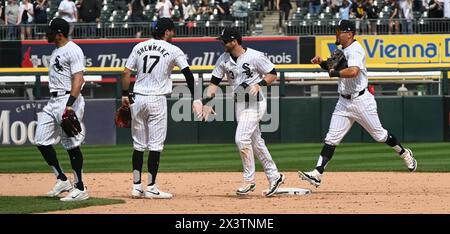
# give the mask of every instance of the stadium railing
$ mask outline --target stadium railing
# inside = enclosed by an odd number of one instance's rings
[[[450,64],[400,64],[396,65],[390,64],[368,64],[369,84],[379,86],[387,86],[378,90],[377,95],[401,95],[398,88],[406,85],[410,85],[410,90],[402,95],[449,95],[448,79],[450,68]],[[279,90],[280,96],[337,96],[336,88],[337,78],[329,78],[327,73],[322,70],[315,65],[298,65],[275,65],[278,72],[278,79],[273,85],[278,86]],[[24,89],[24,99],[40,99],[44,97],[43,93],[43,89],[48,81],[48,72],[47,68],[0,68],[0,90],[17,89]],[[121,92],[121,83],[116,81],[120,79],[123,68],[119,67],[113,68],[88,67],[84,77],[86,82],[85,89],[88,89],[88,98],[94,96],[95,89],[103,85],[109,85],[113,87],[108,97],[111,98],[120,98]],[[192,66],[191,69],[199,85],[207,86],[211,77],[212,66]],[[176,68],[172,77],[174,85],[185,85],[185,79]],[[0,99],[13,99],[4,95],[0,95]],[[292,90],[299,90],[303,90],[292,95]],[[225,80],[222,84],[227,84]]]

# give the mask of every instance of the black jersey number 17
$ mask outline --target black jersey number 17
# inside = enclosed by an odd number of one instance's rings
[[[144,60],[143,73],[151,73],[155,66],[156,66],[160,59],[160,56],[155,56],[149,55],[151,56],[146,55],[143,59]],[[150,67],[150,69],[149,67],[147,71],[147,66],[148,62],[146,61],[154,59],[152,60],[154,60]],[[150,62],[152,61],[148,61]]]

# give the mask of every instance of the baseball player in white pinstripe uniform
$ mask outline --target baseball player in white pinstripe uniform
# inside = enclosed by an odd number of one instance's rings
[[[404,161],[409,171],[415,171],[417,167],[417,162],[414,158],[411,150],[403,147],[397,139],[392,134],[382,127],[377,112],[377,105],[373,95],[367,91],[368,82],[365,52],[360,43],[354,39],[355,29],[353,22],[346,20],[341,20],[337,26],[336,31],[336,44],[342,45],[342,49],[347,62],[347,67],[339,71],[331,69],[329,72],[330,77],[339,77],[338,84],[338,92],[340,96],[332,116],[328,132],[325,139],[325,144],[323,147],[315,169],[309,172],[303,172],[299,171],[300,178],[308,181],[317,187],[321,184],[321,178],[327,164],[331,159],[334,153],[335,148],[341,141],[350,129],[355,121],[361,125],[377,142],[384,142],[395,150]],[[315,64],[321,64],[322,68],[327,67],[322,63],[327,63],[321,57],[315,57],[310,61]]]
[[[167,130],[167,103],[166,96],[172,92],[172,83],[170,76],[174,66],[178,66],[184,75],[193,98],[194,96],[194,78],[192,73],[189,68],[184,52],[176,46],[170,43],[175,31],[175,27],[173,21],[168,18],[159,18],[153,32],[154,39],[147,40],[136,45],[133,49],[127,61],[123,74],[122,86],[123,92],[122,105],[130,107],[132,118],[131,128],[132,134],[134,151],[132,156],[133,178],[132,197],[137,198],[142,196],[146,198],[168,199],[172,198],[172,194],[161,191],[157,188],[155,182],[158,170],[160,158],[160,154],[163,148]],[[148,186],[144,192],[142,185],[141,178],[144,151],[149,149],[148,166]],[[137,78],[133,89],[134,97],[129,97],[129,89],[131,70],[137,70]],[[200,117],[202,110],[202,103],[199,97],[192,103],[193,111]]]
[[[277,167],[270,154],[261,135],[259,123],[266,110],[267,103],[260,86],[266,86],[271,84],[278,76],[273,65],[263,53],[250,48],[246,48],[241,45],[242,40],[240,32],[234,28],[225,28],[218,39],[222,41],[226,52],[221,55],[217,61],[212,74],[211,84],[207,87],[207,98],[204,99],[204,104],[214,98],[216,90],[221,80],[226,76],[236,96],[236,103],[235,108],[238,125],[236,130],[235,141],[238,147],[241,157],[243,165],[243,184],[235,191],[239,195],[246,195],[255,190],[255,164],[254,153],[261,162],[270,185],[269,190],[265,195],[270,196],[274,195],[280,185],[284,183],[285,177],[283,174],[279,173]],[[210,106],[204,105],[204,118],[207,119],[208,115],[214,112]]]
[[[35,139],[35,143],[49,166],[51,166],[57,178],[57,181],[54,187],[47,195],[53,197],[58,196],[61,192],[70,191],[68,195],[60,200],[65,201],[76,201],[88,199],[89,197],[87,190],[82,181],[82,176],[83,156],[80,149],[80,146],[84,139],[84,134],[79,134],[73,137],[69,137],[60,127],[62,119],[68,112],[74,112],[80,122],[83,118],[85,102],[80,92],[84,83],[83,73],[85,69],[84,54],[80,47],[73,42],[68,40],[69,27],[69,23],[62,19],[58,18],[54,18],[49,24],[49,29],[47,33],[48,42],[55,43],[57,48],[53,51],[50,59],[49,72],[49,85],[51,97],[38,119]],[[61,137],[61,144],[68,152],[75,179],[73,186],[64,173],[57,159],[55,150],[52,145],[57,141],[58,137]]]

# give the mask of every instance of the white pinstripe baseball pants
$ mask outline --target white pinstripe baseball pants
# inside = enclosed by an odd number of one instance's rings
[[[130,107],[132,117],[131,128],[134,149],[138,151],[144,151],[147,149],[151,151],[156,151],[161,152],[164,146],[164,142],[166,138],[167,130],[167,103],[166,96],[161,95],[155,96],[148,96],[136,94],[135,96],[134,103]]]
[[[255,164],[254,153],[258,157],[264,169],[267,179],[271,182],[279,177],[279,173],[275,163],[272,158],[268,150],[264,140],[261,136],[261,133],[259,123],[265,112],[267,106],[266,99],[257,103],[251,103],[249,108],[245,109],[245,102],[236,102],[236,114],[238,122],[238,125],[236,130],[235,141],[240,153],[243,166],[243,175],[244,181],[255,182]]]
[[[387,138],[388,134],[387,130],[383,128],[380,122],[377,111],[377,105],[374,96],[366,90],[366,92],[362,95],[353,99],[347,99],[340,97],[335,107],[331,120],[328,132],[325,139],[325,143],[331,145],[338,145],[350,129],[355,121],[361,125],[377,142],[385,142]]]
[[[51,97],[47,104],[44,108],[42,113],[38,114],[38,121],[36,131],[35,140],[35,144],[39,146],[44,146],[53,145],[57,142],[59,137],[61,136],[61,143],[64,149],[69,150],[77,147],[81,145],[85,138],[86,132],[83,132],[74,137],[67,137],[66,133],[62,130],[60,125],[67,101],[70,95],[66,93],[66,95],[55,97]],[[84,113],[84,108],[85,104],[83,96],[82,97],[81,93],[72,106],[80,122],[82,121]]]

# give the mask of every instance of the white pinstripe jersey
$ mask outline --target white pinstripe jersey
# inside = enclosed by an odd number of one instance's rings
[[[356,78],[339,78],[338,85],[338,92],[341,94],[353,94],[359,92],[367,87],[368,83],[367,70],[365,65],[366,61],[365,51],[359,42],[355,40],[352,44],[343,50],[345,56],[347,60],[348,67],[355,66],[360,67],[360,72]]]
[[[233,91],[241,84],[245,81],[248,85],[252,85],[261,81],[263,77],[263,75],[268,73],[274,69],[274,65],[262,52],[249,48],[247,48],[245,53],[239,56],[236,62],[231,58],[230,53],[224,52],[218,59],[213,70],[212,75],[216,77],[221,79],[226,76],[229,82],[232,87]]]
[[[80,47],[70,40],[67,44],[59,48],[57,48],[53,51],[50,59],[49,72],[49,86],[50,92],[59,91],[70,91],[72,86],[72,75],[78,72],[85,70],[85,60],[83,52]]]
[[[161,40],[150,39],[150,40],[145,41],[138,44],[134,47],[126,63],[126,68],[133,70],[137,70],[137,76],[133,91],[133,92],[145,95],[165,95],[172,92],[172,81],[170,78],[171,73],[175,65],[179,67],[181,70],[189,66],[184,53],[180,48],[168,42]]]

